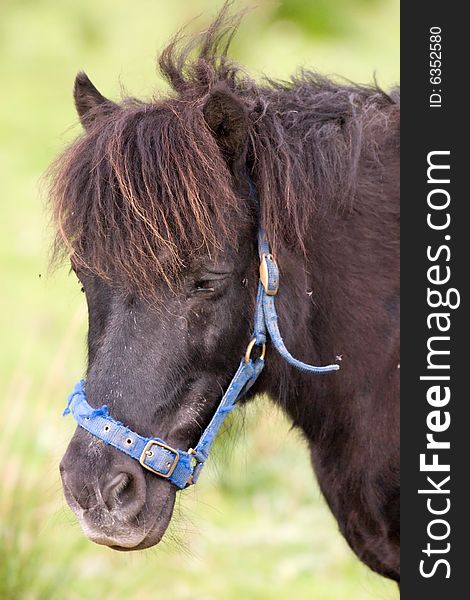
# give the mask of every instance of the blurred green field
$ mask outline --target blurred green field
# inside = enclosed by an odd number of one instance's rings
[[[223,435],[198,487],[181,494],[173,524],[165,542],[155,550],[121,555],[88,542],[62,499],[57,465],[73,430],[73,423],[60,417],[66,395],[84,369],[86,316],[83,297],[67,268],[48,274],[48,249],[51,237],[40,179],[51,160],[79,131],[70,93],[76,71],[84,68],[103,93],[117,99],[123,86],[133,96],[148,97],[163,85],[156,75],[154,57],[174,30],[202,12],[190,28],[204,27],[221,2],[214,0],[0,0],[0,329],[2,337],[0,365],[0,600],[61,599],[239,599],[392,600],[398,597],[395,586],[364,568],[348,550],[318,492],[301,439],[269,402],[261,400],[234,419]],[[233,46],[233,54],[257,78],[263,73],[284,78],[302,66],[368,83],[374,75],[385,88],[398,82],[398,0],[285,0],[281,2],[258,0],[256,9],[249,14]]]

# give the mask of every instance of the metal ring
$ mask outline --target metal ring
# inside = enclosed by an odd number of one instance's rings
[[[251,358],[251,353],[253,349],[254,346],[257,345],[256,340],[256,338],[253,338],[248,345],[246,351],[244,359],[245,363],[249,362]],[[266,345],[267,344],[263,343],[261,353],[259,358],[260,360],[264,360],[266,351]]]

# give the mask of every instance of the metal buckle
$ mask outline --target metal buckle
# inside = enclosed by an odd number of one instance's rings
[[[251,358],[251,353],[256,343],[256,338],[253,338],[248,345],[246,351],[244,359],[245,363],[249,362]],[[262,344],[262,348],[261,353],[259,357],[260,360],[264,360],[266,352],[266,344]]]
[[[262,255],[260,264],[259,271],[260,280],[262,284],[266,294],[269,296],[274,296],[277,294],[279,287],[279,280],[277,279],[270,281],[269,277],[269,273],[267,264],[267,260],[270,260],[277,269],[277,265],[272,255],[266,253]],[[273,286],[270,289],[270,284]]]
[[[151,472],[164,478],[169,478],[174,471],[178,463],[180,456],[179,451],[159,441],[155,440],[149,440],[146,445],[140,456],[139,461],[142,466]],[[175,456],[174,460],[166,474],[160,472],[156,470],[150,466],[145,462],[145,458],[153,456],[153,453],[151,449],[154,446],[158,446],[167,450],[174,454]]]

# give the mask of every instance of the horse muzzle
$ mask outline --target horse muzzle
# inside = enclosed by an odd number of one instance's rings
[[[60,464],[60,470],[65,497],[68,504],[77,517],[84,533],[93,542],[119,550],[143,549],[157,544],[163,536],[171,519],[175,498],[176,488],[164,480],[158,480],[150,474],[145,472],[137,462],[106,447],[103,443],[97,442],[84,432],[79,432],[79,439],[73,439]],[[83,446],[85,442],[87,446],[87,452],[77,452],[77,445]],[[107,467],[97,472],[97,465],[104,463]]]

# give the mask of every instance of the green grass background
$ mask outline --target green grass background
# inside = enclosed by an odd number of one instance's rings
[[[297,433],[289,431],[289,423],[266,401],[260,400],[234,419],[223,434],[198,486],[180,495],[168,538],[158,548],[136,554],[119,554],[88,542],[62,499],[57,466],[73,430],[73,423],[60,417],[66,394],[84,370],[86,318],[83,295],[66,267],[48,275],[48,249],[51,237],[40,179],[51,160],[79,131],[70,93],[76,71],[84,68],[104,94],[118,99],[123,85],[130,94],[146,98],[163,85],[155,73],[155,54],[176,29],[202,12],[192,29],[204,27],[221,2],[209,0],[0,0],[0,581],[0,600],[46,599],[242,599],[391,600],[399,597],[394,585],[368,571],[350,552],[325,506],[312,475],[305,446]],[[375,76],[385,88],[398,82],[398,0],[257,0],[233,46],[233,54],[255,76],[286,77],[301,65],[367,83]]]

